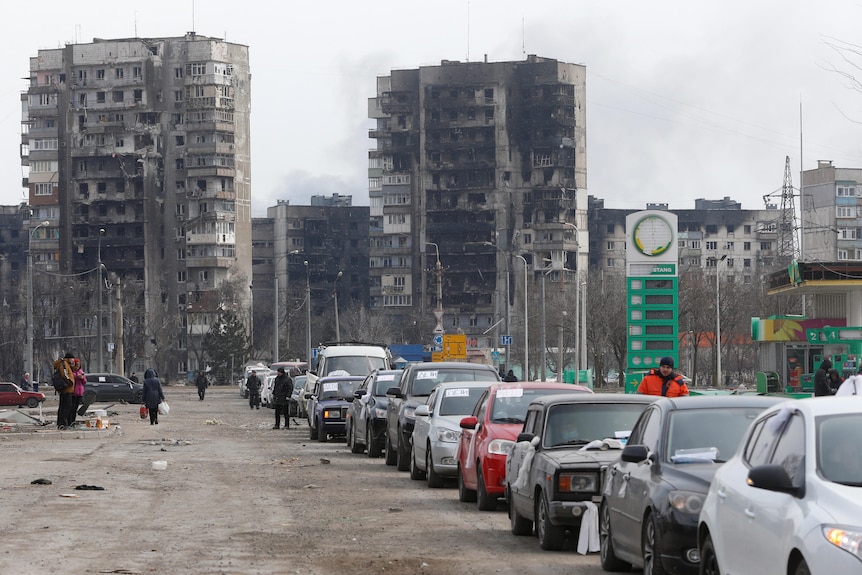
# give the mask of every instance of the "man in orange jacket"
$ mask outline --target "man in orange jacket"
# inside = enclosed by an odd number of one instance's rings
[[[676,397],[689,395],[689,391],[681,375],[673,371],[674,361],[672,357],[663,357],[660,361],[660,365],[658,369],[651,369],[646,376],[644,376],[637,390],[639,394],[652,395],[670,397]]]

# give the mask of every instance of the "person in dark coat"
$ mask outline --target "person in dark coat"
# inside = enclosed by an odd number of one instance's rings
[[[155,369],[149,367],[145,372],[143,386],[143,403],[147,408],[149,413],[151,425],[158,424],[158,409],[159,405],[164,399],[163,389],[159,378]]]
[[[517,377],[514,375],[513,370],[510,369],[502,379],[502,381],[507,382],[517,382]]]
[[[74,353],[66,353],[64,357],[53,362],[53,366],[54,370],[59,372],[68,385],[63,389],[56,392],[59,394],[59,405],[57,415],[57,423],[58,429],[67,429],[71,426],[76,407],[74,401],[74,371],[71,364],[71,360],[75,359]]]
[[[200,401],[203,401],[207,387],[209,387],[209,381],[204,372],[200,371],[197,376],[195,382],[197,389]]]
[[[833,368],[828,370],[828,383],[831,391],[833,395],[837,392],[844,380],[836,369]]]
[[[284,414],[285,428],[289,429],[290,425],[289,414],[289,401],[293,391],[293,383],[291,379],[285,372],[284,367],[279,367],[277,371],[278,374],[275,379],[273,386],[273,402],[275,410],[275,424],[272,429],[279,429],[281,420],[282,413]]]
[[[246,382],[246,388],[248,392],[250,409],[260,409],[261,397],[261,390],[262,384],[256,373],[256,370],[252,370]]]
[[[827,358],[821,362],[819,369],[815,372],[814,379],[814,396],[829,396],[834,395],[829,384],[829,379],[828,372],[832,367],[832,362]]]

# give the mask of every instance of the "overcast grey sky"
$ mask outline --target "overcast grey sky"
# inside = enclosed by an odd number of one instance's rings
[[[587,127],[588,193],[604,199],[606,207],[640,209],[648,202],[668,202],[671,209],[691,209],[696,198],[719,199],[728,195],[748,209],[762,208],[763,196],[781,191],[786,156],[790,155],[794,186],[799,185],[800,129],[803,133],[803,169],[815,168],[817,160],[831,159],[839,166],[862,168],[862,95],[829,67],[853,71],[829,45],[836,41],[862,44],[858,24],[862,19],[862,4],[841,0],[776,0],[705,2],[694,0],[438,0],[433,2],[328,0],[279,4],[259,1],[153,0],[143,3],[44,0],[4,6],[0,103],[0,204],[16,204],[26,198],[20,186],[20,93],[26,90],[29,60],[39,49],[102,38],[181,36],[189,30],[249,46],[252,75],[252,175],[253,215],[260,216],[279,199],[306,205],[311,194],[353,194],[355,205],[367,205],[367,151],[374,142],[368,139],[367,99],[375,95],[375,78],[395,69],[439,64],[440,60],[507,61],[534,54],[587,66]]]

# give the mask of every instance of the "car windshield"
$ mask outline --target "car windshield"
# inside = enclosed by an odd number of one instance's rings
[[[486,389],[478,386],[470,388],[451,388],[443,390],[443,396],[440,401],[439,415],[443,416],[452,415],[467,415],[471,414],[479,398]]]
[[[648,405],[644,403],[569,403],[551,406],[548,413],[543,444],[548,447],[570,445],[585,445],[594,440],[609,438],[621,439],[627,438],[637,419]]]
[[[529,405],[534,398],[551,393],[562,393],[563,390],[553,389],[555,390],[517,387],[515,388],[505,388],[497,390],[493,403],[490,416],[491,423],[523,423]],[[579,389],[572,388],[572,392],[583,393]]]
[[[735,453],[742,437],[751,423],[761,412],[761,408],[722,407],[703,409],[683,409],[674,411],[670,415],[667,433],[665,459],[675,463],[695,463],[712,462],[723,463]]]
[[[412,391],[412,396],[429,396],[438,383],[450,382],[473,381],[483,381],[494,382],[498,381],[496,372],[489,370],[451,369],[422,369],[417,371],[414,379]]]
[[[341,375],[345,375],[366,376],[376,369],[387,369],[385,359],[381,357],[355,356],[335,356],[327,358],[326,364],[327,376],[337,371]]]
[[[354,396],[353,393],[361,383],[361,380],[326,381],[321,382],[321,391],[318,400],[343,399]]]
[[[862,435],[862,414],[854,413],[818,417],[816,421],[817,467],[819,472],[826,480],[850,486],[862,486],[862,443],[860,439]]]
[[[401,372],[397,372],[395,373],[382,373],[378,374],[374,382],[373,395],[377,397],[382,397],[386,396],[386,392],[389,387],[398,386],[401,378]]]

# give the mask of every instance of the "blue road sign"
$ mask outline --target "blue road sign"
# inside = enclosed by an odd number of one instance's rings
[[[500,336],[501,341],[501,345],[510,345],[513,343],[512,339],[513,339],[511,335],[502,335],[504,336]]]
[[[434,337],[434,345],[437,346],[442,346],[443,342],[443,338],[442,334],[435,334]]]

